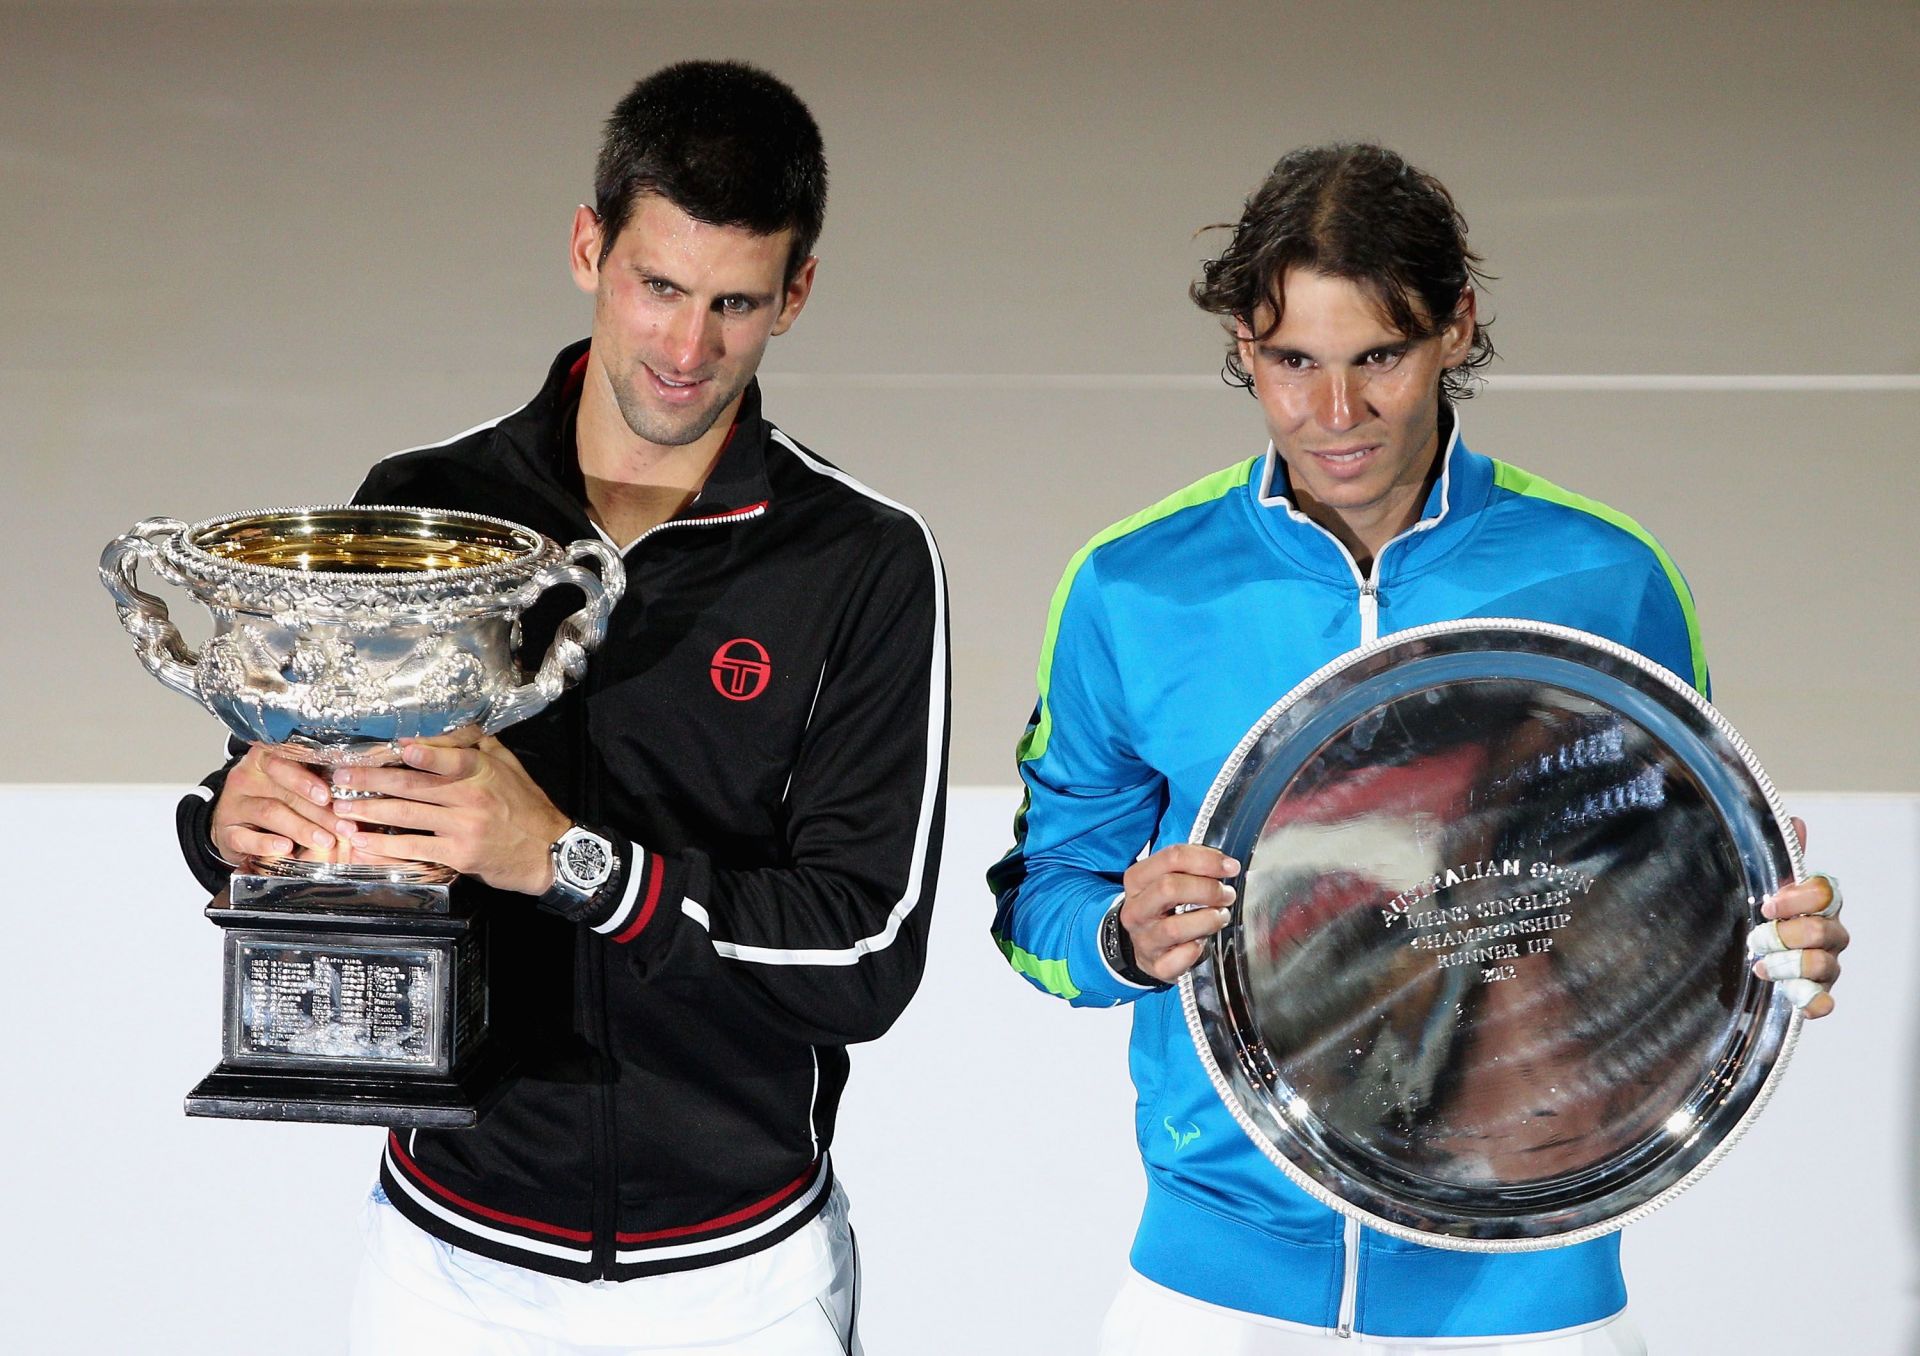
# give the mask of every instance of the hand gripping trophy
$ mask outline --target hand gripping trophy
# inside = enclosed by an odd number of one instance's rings
[[[255,511],[189,525],[173,519],[146,519],[106,546],[99,571],[146,668],[166,686],[196,699],[241,739],[320,768],[398,763],[397,740],[472,729],[489,734],[538,713],[581,677],[625,585],[620,557],[597,540],[561,545],[514,522],[473,514],[400,507],[333,506]],[[301,853],[236,862],[231,886],[206,911],[224,930],[223,1060],[186,1098],[189,1115],[449,1127],[475,1124],[511,1072],[513,1053],[489,1022],[486,911],[450,888],[456,873],[438,865],[403,862],[339,862]],[[524,678],[516,656],[520,616],[551,588],[577,588],[586,602],[561,624],[536,672]],[[213,615],[214,635],[195,653],[185,642],[162,601],[137,586],[140,564],[194,596]]]

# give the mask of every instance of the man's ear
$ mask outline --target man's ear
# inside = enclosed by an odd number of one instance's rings
[[[1253,336],[1249,324],[1244,318],[1234,316],[1230,328],[1241,367],[1250,373],[1252,369],[1253,355]]]
[[[602,245],[602,223],[593,209],[583,204],[577,208],[572,223],[569,251],[569,267],[576,285],[586,292],[593,293],[597,288]]]
[[[1466,360],[1470,352],[1477,322],[1477,295],[1470,283],[1463,290],[1453,315],[1442,331],[1443,366],[1447,368],[1457,367]]]
[[[772,335],[777,336],[786,332],[796,320],[810,295],[814,280],[818,260],[817,256],[808,256],[786,284],[783,299],[782,309],[771,331]]]

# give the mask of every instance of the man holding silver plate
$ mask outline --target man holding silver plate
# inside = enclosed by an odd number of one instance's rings
[[[883,1034],[919,984],[942,833],[948,707],[944,579],[934,542],[922,519],[815,456],[766,419],[755,375],[768,343],[795,323],[811,291],[827,186],[820,130],[793,91],[763,71],[734,63],[683,62],[640,81],[607,120],[593,202],[574,213],[568,262],[594,306],[591,338],[562,350],[527,406],[445,443],[389,457],[370,472],[355,502],[493,516],[561,541],[600,540],[623,561],[626,588],[577,687],[498,736],[400,739],[404,766],[341,766],[329,780],[254,746],[181,807],[182,845],[203,882],[219,889],[227,861],[304,855],[452,867],[491,912],[497,1017],[518,1038],[519,1075],[477,1126],[390,1132],[366,1217],[368,1244],[352,1315],[353,1351],[683,1350],[791,1355],[856,1352],[857,1256],[828,1152],[851,1045]],[[521,652],[543,654],[569,607],[561,589],[515,623]]]
[[[992,870],[997,945],[1030,983],[1078,1005],[1135,1004],[1130,1062],[1149,1191],[1128,1278],[1103,1327],[1103,1354],[1361,1352],[1612,1356],[1646,1349],[1626,1315],[1616,1230],[1696,1180],[1766,1100],[1803,1017],[1825,1016],[1846,937],[1832,880],[1799,872],[1800,837],[1744,743],[1706,703],[1707,670],[1690,592],[1666,551],[1625,516],[1466,448],[1457,409],[1492,350],[1476,310],[1477,259],[1445,187],[1378,145],[1331,145],[1288,154],[1256,192],[1192,297],[1230,329],[1226,376],[1259,399],[1272,441],[1267,452],[1187,488],[1096,536],[1070,563],[1054,597],[1042,650],[1039,701],[1019,753],[1026,794],[1012,851]]]

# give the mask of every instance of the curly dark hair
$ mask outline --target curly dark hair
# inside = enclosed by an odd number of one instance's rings
[[[828,174],[820,131],[806,106],[791,88],[764,70],[739,62],[690,61],[668,66],[639,81],[615,107],[606,124],[595,173],[596,212],[603,224],[603,262],[642,194],[659,194],[695,220],[767,235],[793,230],[785,279],[790,282],[815,245],[824,221]]]
[[[1245,205],[1240,221],[1207,228],[1234,231],[1225,252],[1207,262],[1189,294],[1201,309],[1221,317],[1231,333],[1238,323],[1252,330],[1260,306],[1271,307],[1271,323],[1253,337],[1262,341],[1282,323],[1282,282],[1288,269],[1299,267],[1354,281],[1373,294],[1388,322],[1403,335],[1418,340],[1437,335],[1454,314],[1467,289],[1490,278],[1466,242],[1467,223],[1444,185],[1385,147],[1366,143],[1341,143],[1294,150],[1280,160]],[[1454,402],[1472,396],[1476,372],[1495,356],[1484,324],[1477,321],[1466,361],[1442,375],[1441,390]],[[1221,377],[1251,392],[1254,384],[1231,341]]]

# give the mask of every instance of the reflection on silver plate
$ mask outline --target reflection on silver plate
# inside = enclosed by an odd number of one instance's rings
[[[1326,666],[1281,700],[1248,733],[1218,776],[1191,835],[1243,864],[1233,918],[1180,987],[1198,1052],[1228,1108],[1265,1154],[1313,1197],[1388,1234],[1450,1249],[1505,1252],[1571,1244],[1609,1232],[1660,1206],[1707,1172],[1767,1101],[1799,1030],[1798,1014],[1748,967],[1743,941],[1765,896],[1800,873],[1799,854],[1772,786],[1738,734],[1681,679],[1611,641],[1543,623],[1497,619],[1439,624],[1395,634]]]

